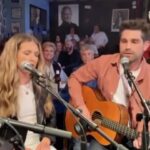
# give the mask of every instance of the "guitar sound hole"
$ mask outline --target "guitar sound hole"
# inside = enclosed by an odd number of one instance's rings
[[[96,111],[92,114],[92,119],[95,123],[100,124],[101,124],[102,118],[102,116],[100,112]]]

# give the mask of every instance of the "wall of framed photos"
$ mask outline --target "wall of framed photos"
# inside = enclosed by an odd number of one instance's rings
[[[40,10],[44,10],[44,14],[46,14],[46,18],[43,19],[46,21],[44,28],[45,31],[49,30],[49,0],[6,0],[0,0],[0,7],[3,9],[0,9],[0,15],[5,17],[0,17],[2,18],[0,21],[0,34],[2,30],[3,33],[4,31],[4,35],[2,38],[5,37],[9,37],[14,34],[20,32],[32,32],[31,25],[31,5],[36,7],[40,9]],[[1,5],[2,3],[2,7]],[[41,22],[43,22],[42,20]],[[1,36],[0,39],[1,40]]]
[[[130,19],[138,18],[142,18],[144,17],[143,13],[144,9],[144,5],[146,0],[92,0],[94,1],[88,0],[79,0],[81,1],[73,0],[58,0],[56,1],[54,0],[50,2],[50,14],[52,14],[50,17],[50,31],[51,39],[55,40],[55,36],[57,33],[57,29],[59,25],[59,8],[62,4],[63,6],[68,5],[78,5],[79,7],[78,12],[79,16],[78,21],[79,19],[79,25],[78,23],[79,29],[80,37],[84,37],[86,34],[90,36],[93,30],[93,26],[96,24],[100,25],[102,31],[106,32],[107,35],[111,42],[111,43],[107,44],[109,45],[108,49],[112,48],[111,49],[111,53],[116,52],[116,49],[118,49],[118,45],[115,44],[118,43],[119,37],[119,26],[123,20]],[[108,53],[110,53],[109,50]]]
[[[22,12],[23,5],[22,0],[12,0],[10,1],[11,7],[11,21],[10,28],[11,32],[10,30],[11,34],[13,34],[18,33],[23,31],[23,10]]]

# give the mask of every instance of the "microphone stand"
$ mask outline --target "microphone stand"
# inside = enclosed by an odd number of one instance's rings
[[[44,77],[40,78],[39,79],[36,75],[34,78],[33,76],[34,81],[40,86],[43,88],[45,88],[47,92],[53,95],[68,109],[77,117],[84,121],[92,131],[96,131],[98,133],[112,144],[118,149],[116,150],[129,150],[121,144],[119,144],[115,141],[113,140],[101,130],[100,129],[97,124],[92,121],[87,119],[87,118],[83,116],[79,110],[74,108],[71,104],[68,103],[62,98],[61,97],[59,94],[48,85],[47,86],[47,81],[48,79]]]
[[[16,129],[10,122],[4,121],[6,120],[0,117],[0,129],[1,133],[0,136],[2,136],[2,138],[0,138],[0,150],[10,149],[11,150],[11,149],[20,150],[25,150],[23,139],[19,132]],[[13,134],[11,137],[8,135],[7,136],[7,131],[4,130],[8,130],[9,134],[12,130]]]
[[[137,116],[136,116],[138,121],[142,119],[143,119],[144,123],[142,138],[142,150],[149,150],[150,148],[150,138],[148,132],[148,122],[150,119],[150,110],[146,101],[143,97],[138,88],[135,82],[134,81],[134,77],[131,72],[127,70],[126,72],[125,70],[125,75],[128,81],[129,85],[131,88],[132,90],[132,84],[139,97],[142,105],[144,107],[144,111],[143,114],[137,114]]]

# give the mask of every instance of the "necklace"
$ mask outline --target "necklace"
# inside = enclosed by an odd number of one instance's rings
[[[31,82],[27,82],[29,83],[22,85],[23,90],[26,95],[28,95],[31,90]]]

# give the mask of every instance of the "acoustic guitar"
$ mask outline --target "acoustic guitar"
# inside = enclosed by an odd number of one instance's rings
[[[118,142],[121,140],[122,136],[123,135],[130,139],[135,139],[137,136],[138,138],[138,133],[136,130],[132,129],[127,126],[129,117],[127,109],[122,105],[117,104],[113,102],[104,100],[97,90],[93,90],[93,89],[86,86],[83,86],[82,89],[83,96],[85,103],[91,114],[92,118],[92,119],[98,126],[101,130],[114,140]],[[66,128],[67,130],[72,132],[72,133],[75,138],[79,136],[76,132],[74,128],[74,127],[77,122],[74,118],[73,114],[69,111],[67,111],[66,114],[65,120]],[[89,135],[93,137],[100,143],[103,145],[108,145],[111,143],[108,141],[95,131],[90,131],[92,132],[87,132],[87,135]]]

